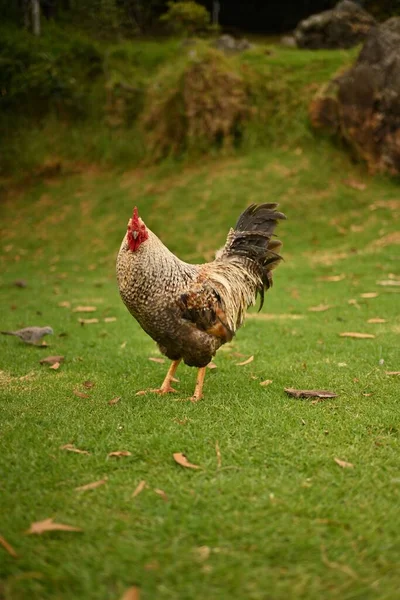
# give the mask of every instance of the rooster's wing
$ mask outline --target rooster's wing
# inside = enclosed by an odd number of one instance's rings
[[[190,290],[180,296],[178,303],[182,318],[192,323],[198,329],[221,340],[221,344],[228,342],[233,338],[234,332],[228,327],[224,304],[218,291],[211,285],[209,281],[202,281],[192,285]]]

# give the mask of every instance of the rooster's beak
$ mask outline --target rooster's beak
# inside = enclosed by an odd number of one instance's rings
[[[138,236],[138,233],[135,229],[132,233],[133,239],[136,240]]]

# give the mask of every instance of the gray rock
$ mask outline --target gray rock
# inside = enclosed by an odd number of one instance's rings
[[[295,37],[294,36],[286,35],[288,36],[283,36],[280,41],[280,44],[286,47],[294,48],[297,46]]]
[[[224,34],[218,38],[213,42],[213,46],[222,51],[228,53],[242,52],[249,49],[253,48],[253,44],[251,44],[245,37],[237,41],[232,35]]]
[[[310,107],[311,120],[314,126],[340,134],[353,149],[356,154],[366,161],[371,172],[386,171],[395,174],[400,174],[400,17],[394,17],[377,27],[371,29],[353,67],[343,74],[333,79],[314,100]]]
[[[320,49],[349,48],[363,41],[366,37],[371,27],[377,24],[375,19],[366,11],[360,6],[350,0],[343,0],[338,3],[334,9],[325,11],[316,15],[312,15],[299,23],[294,33],[297,46],[301,48],[316,49]]]

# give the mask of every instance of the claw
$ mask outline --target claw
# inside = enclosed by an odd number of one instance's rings
[[[151,389],[150,392],[159,394],[176,393],[177,393],[177,390],[176,390],[170,386],[162,386],[161,388],[155,389]]]

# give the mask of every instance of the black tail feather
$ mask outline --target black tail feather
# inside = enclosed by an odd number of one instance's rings
[[[275,237],[274,230],[280,220],[286,219],[284,214],[275,210],[278,205],[274,203],[266,203],[260,205],[252,204],[240,216],[234,229],[231,233],[224,251],[225,256],[241,256],[250,260],[258,272],[262,283],[258,290],[260,297],[260,311],[264,301],[264,290],[272,286],[272,276],[271,272],[283,258],[278,253],[282,245],[279,240],[270,238]]]

